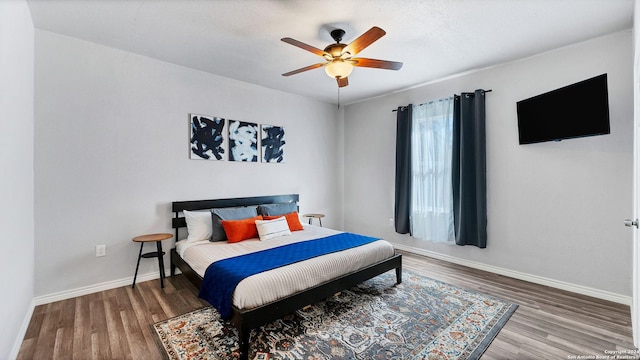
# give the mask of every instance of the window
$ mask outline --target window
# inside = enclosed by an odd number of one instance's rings
[[[453,112],[454,98],[451,97],[413,107],[413,117],[411,138],[412,180],[411,209],[410,218],[411,232],[414,237],[435,242],[455,243],[454,226],[452,177]]]

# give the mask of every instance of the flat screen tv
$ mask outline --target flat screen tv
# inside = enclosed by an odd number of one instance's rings
[[[607,73],[530,98],[517,102],[517,109],[519,140],[519,144],[527,144],[590,136],[609,134],[610,129],[607,80]]]

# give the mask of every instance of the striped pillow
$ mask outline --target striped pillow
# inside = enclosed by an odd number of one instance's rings
[[[281,236],[292,235],[288,225],[287,221],[285,217],[280,217],[272,220],[257,220],[255,221],[258,233],[260,240],[266,240]]]

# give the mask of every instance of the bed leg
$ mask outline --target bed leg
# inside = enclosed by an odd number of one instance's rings
[[[395,270],[396,274],[396,283],[398,284],[402,283],[402,266],[397,266]]]
[[[240,360],[248,360],[249,345],[250,335],[251,329],[246,329],[241,326],[238,330],[239,336],[239,344]]]
[[[170,263],[170,275],[171,277],[175,276],[176,266],[174,260],[174,256],[173,252],[171,252]]]

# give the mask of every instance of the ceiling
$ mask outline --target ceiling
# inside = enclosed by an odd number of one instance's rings
[[[426,83],[455,74],[522,58],[599,36],[632,28],[634,0],[300,0],[27,0],[36,28],[55,32],[238,80],[304,96],[331,103],[347,104]],[[283,78],[282,73],[324,61],[316,55],[280,41],[284,37],[290,37],[321,49],[333,42],[328,31],[339,27],[347,31],[342,43],[348,43],[373,26],[381,27],[387,34],[362,51],[358,56],[404,62],[403,69],[396,71],[356,67],[349,77],[349,85],[339,90],[335,80],[329,78],[321,68]]]

